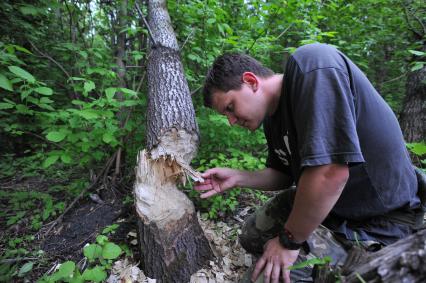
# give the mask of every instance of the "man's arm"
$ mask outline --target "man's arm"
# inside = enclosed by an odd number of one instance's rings
[[[201,196],[202,198],[206,198],[222,192],[228,189],[236,187],[243,187],[264,190],[277,190],[286,188],[292,185],[293,179],[281,172],[271,168],[255,171],[248,171],[225,168],[214,168],[207,171],[201,175],[205,180],[204,182],[195,184],[195,189],[199,191],[206,191]]]
[[[326,217],[338,200],[349,177],[349,170],[347,165],[337,164],[328,165],[305,168],[299,181],[294,203],[292,211],[284,227],[291,232],[297,241],[304,242],[309,236],[321,223]]]
[[[309,236],[321,223],[326,217],[337,201],[341,194],[349,176],[349,170],[347,165],[334,164],[305,168],[299,181],[294,203],[291,213],[284,227],[292,233],[296,242],[304,242]],[[252,281],[255,281],[262,270],[264,271],[265,282],[278,282],[280,277],[286,282],[290,282],[289,275],[288,266],[292,265],[297,258],[298,254],[298,250],[288,250],[281,246],[277,236],[266,243],[263,255],[258,261],[252,276]]]

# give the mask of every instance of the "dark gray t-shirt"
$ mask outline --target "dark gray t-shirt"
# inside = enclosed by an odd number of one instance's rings
[[[267,165],[292,176],[297,184],[304,167],[337,163],[349,165],[350,176],[342,194],[332,211],[336,215],[344,219],[363,220],[373,216],[382,215],[392,210],[419,207],[417,195],[417,179],[404,142],[401,130],[395,115],[359,68],[342,53],[333,47],[323,44],[310,44],[297,49],[286,64],[283,87],[278,109],[272,116],[265,119],[264,128],[269,150]]]

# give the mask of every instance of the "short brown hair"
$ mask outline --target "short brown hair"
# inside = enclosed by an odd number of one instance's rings
[[[271,77],[274,73],[270,69],[265,67],[259,62],[253,58],[245,54],[235,53],[227,53],[217,57],[212,66],[208,71],[205,80],[203,89],[204,105],[208,107],[212,107],[212,93],[219,90],[226,92],[230,90],[236,90],[240,89],[242,82],[241,77],[244,72],[251,72],[260,77]]]

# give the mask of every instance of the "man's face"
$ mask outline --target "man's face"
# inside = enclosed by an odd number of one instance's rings
[[[227,116],[230,125],[236,124],[252,131],[256,130],[261,124],[266,114],[266,108],[265,101],[259,89],[255,88],[249,84],[243,83],[239,90],[231,90],[227,92],[219,91],[214,91],[212,98],[212,107],[220,114]]]

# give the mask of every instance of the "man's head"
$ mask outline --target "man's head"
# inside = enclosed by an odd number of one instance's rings
[[[220,113],[227,116],[230,124],[238,124],[251,130],[255,130],[259,126],[266,114],[267,108],[266,102],[263,91],[260,85],[262,81],[273,76],[273,72],[251,57],[243,54],[229,53],[221,56],[216,59],[207,74],[205,81],[203,92],[205,106],[213,108]]]

